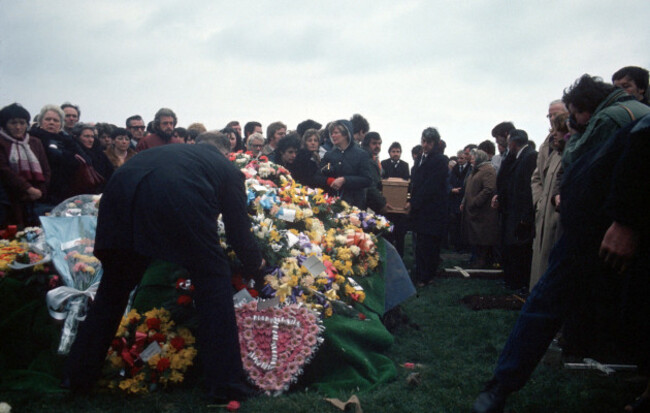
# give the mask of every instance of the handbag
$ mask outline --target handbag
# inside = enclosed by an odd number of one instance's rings
[[[72,196],[82,194],[92,194],[96,193],[97,188],[102,185],[105,181],[104,177],[96,171],[94,167],[86,162],[81,156],[75,156],[81,163],[77,169],[75,174],[72,179],[70,185],[70,192],[69,196]]]

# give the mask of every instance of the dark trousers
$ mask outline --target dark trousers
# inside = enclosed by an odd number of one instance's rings
[[[421,283],[425,283],[431,280],[436,274],[440,261],[440,252],[441,238],[433,235],[421,233],[417,233],[417,240],[415,252],[416,264],[416,282]]]
[[[99,377],[109,347],[118,327],[127,303],[130,291],[139,283],[149,263],[149,259],[132,251],[120,250],[104,251],[101,259],[104,272],[94,301],[90,307],[86,320],[80,324],[77,337],[71,349],[66,367],[66,374],[73,389],[89,390]],[[232,288],[228,274],[215,274],[214,266],[199,268],[189,268],[192,282],[195,287],[194,298],[198,313],[200,326],[197,332],[197,345],[208,387],[209,394],[219,395],[228,389],[237,386],[243,376],[243,370],[239,348],[238,334],[232,298]]]
[[[390,213],[386,215],[386,218],[392,222],[394,226],[393,232],[384,236],[390,243],[394,245],[400,256],[400,257],[404,257],[404,246],[408,220],[407,219],[407,215],[403,214]]]
[[[530,281],[530,273],[532,258],[532,242],[521,245],[504,245],[502,252],[502,260],[504,275],[504,280],[508,288],[515,290],[523,288],[527,289]]]
[[[510,391],[517,391],[524,385],[545,353],[549,345],[566,320],[577,313],[585,304],[600,305],[600,303],[584,303],[592,280],[604,279],[611,273],[602,263],[597,254],[598,250],[597,244],[575,249],[576,242],[570,242],[564,234],[556,244],[551,253],[547,270],[532,290],[526,302],[499,358],[494,377]],[[572,252],[567,251],[567,247],[572,247]],[[591,326],[596,330],[600,326]]]

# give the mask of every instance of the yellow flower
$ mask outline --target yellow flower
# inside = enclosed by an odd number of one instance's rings
[[[274,229],[270,231],[269,236],[270,241],[276,242],[280,242],[282,237],[281,236],[275,229]]]

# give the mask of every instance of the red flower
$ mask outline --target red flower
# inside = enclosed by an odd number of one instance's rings
[[[366,315],[362,313],[359,313],[358,316],[359,319],[363,321],[366,320]]]
[[[177,337],[172,338],[170,342],[171,345],[177,350],[182,350],[185,344],[185,340],[181,337],[179,336],[175,336]]]
[[[180,295],[177,300],[177,304],[179,305],[186,306],[191,304],[192,302],[192,297],[184,294],[185,295]]]
[[[231,412],[233,411],[237,411],[241,407],[239,402],[235,400],[232,400],[227,404],[226,409]]]
[[[133,325],[138,323],[138,319],[135,317],[134,317],[130,319],[129,322],[129,323]]]
[[[117,338],[114,338],[111,344],[111,348],[119,352],[124,346],[124,345],[123,341]]]
[[[170,360],[167,358],[162,358],[158,361],[156,369],[160,372],[162,372],[170,367]]]
[[[160,329],[161,321],[159,318],[148,318],[146,321],[147,327],[151,330],[158,330]]]
[[[258,157],[259,161],[265,162],[268,162],[268,157],[264,155],[260,156],[259,159]]]
[[[160,333],[156,333],[151,337],[151,341],[155,341],[162,344],[163,343],[166,341],[166,337],[164,334]]]

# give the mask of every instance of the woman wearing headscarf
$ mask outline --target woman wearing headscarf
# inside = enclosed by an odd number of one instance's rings
[[[496,191],[496,172],[490,161],[487,153],[479,149],[473,149],[470,153],[470,160],[472,169],[466,183],[464,197],[461,203],[461,211],[463,215],[463,226],[466,237],[470,245],[474,246],[477,258],[474,267],[479,268],[485,268],[492,251],[492,247],[499,244],[498,211],[490,207],[491,200]]]
[[[42,201],[47,193],[46,189],[50,179],[50,169],[45,152],[40,140],[32,137],[27,133],[30,117],[29,112],[19,104],[13,103],[0,110],[0,177],[10,205],[7,216],[7,223],[14,224],[21,228],[25,226],[38,225],[38,216],[34,208],[36,202]]]

